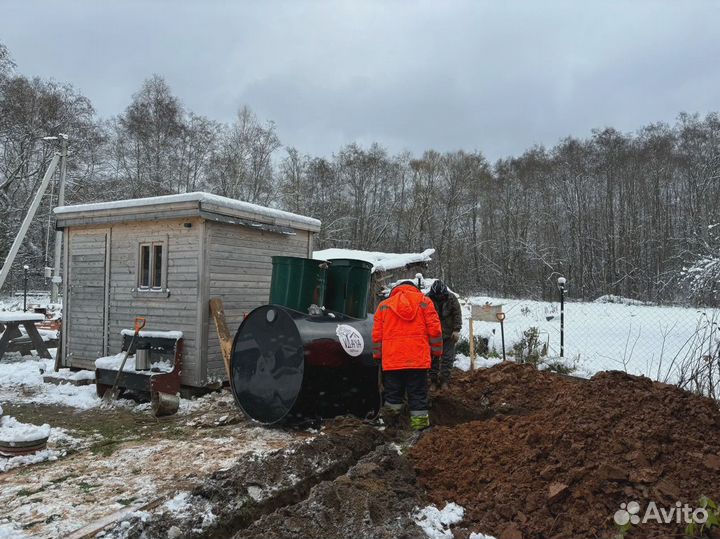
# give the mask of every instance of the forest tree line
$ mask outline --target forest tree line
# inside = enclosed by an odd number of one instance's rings
[[[89,100],[70,85],[20,75],[6,48],[0,45],[0,256],[4,259],[56,147],[42,137],[65,132],[69,137],[67,204],[202,191],[318,217],[323,223],[315,248],[340,247],[392,252],[418,252],[432,246],[437,251],[429,273],[443,278],[458,292],[544,298],[557,297],[556,277],[567,276],[570,297],[589,299],[608,294],[659,302],[717,303],[716,281],[688,284],[694,264],[716,261],[718,245],[712,228],[720,221],[720,115],[680,114],[674,124],[655,123],[628,134],[609,128],[598,129],[588,138],[567,137],[551,148],[534,146],[521,155],[490,162],[478,151],[391,153],[379,144],[343,146],[329,157],[307,155],[281,142],[275,124],[258,118],[249,107],[242,107],[232,123],[218,122],[187,110],[162,77],[151,76],[128,101],[127,109],[113,118],[99,118]],[[53,241],[49,211],[56,201],[49,190],[15,265],[30,264],[35,275],[41,274]],[[18,286],[21,272],[14,271],[10,285]]]

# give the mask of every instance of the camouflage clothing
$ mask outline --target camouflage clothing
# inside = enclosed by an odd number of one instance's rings
[[[442,281],[436,280],[427,296],[432,300],[441,322],[443,342],[443,352],[441,357],[433,357],[430,372],[430,379],[432,384],[444,384],[449,380],[455,357],[456,340],[453,338],[453,334],[460,331],[462,327],[462,312],[460,304],[455,294],[449,291]]]

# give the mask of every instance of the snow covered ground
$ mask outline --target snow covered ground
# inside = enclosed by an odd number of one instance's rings
[[[615,297],[607,297],[591,302],[565,302],[565,359],[576,366],[580,375],[590,375],[603,370],[625,370],[632,374],[642,374],[658,380],[673,382],[676,374],[671,366],[673,358],[683,356],[690,351],[698,326],[706,325],[720,317],[719,310],[645,305]],[[560,303],[479,296],[470,298],[469,303],[480,305],[487,303],[504,305],[506,350],[510,351],[513,345],[522,339],[523,332],[532,327],[539,328],[541,341],[548,344],[548,356],[556,357],[560,356]],[[500,323],[474,322],[474,333],[489,339],[489,348],[501,351]],[[469,305],[464,305],[463,335],[467,338],[469,331]],[[457,366],[468,368],[469,358],[458,356]],[[498,362],[491,358],[484,366]],[[717,343],[718,332],[712,341]]]
[[[218,471],[234,465],[238,460],[254,455],[262,456],[295,443],[301,435],[258,427],[242,422],[224,425],[217,423],[217,415],[224,412],[219,408],[212,411],[213,426],[192,426],[188,421],[175,421],[173,428],[163,432],[158,428],[149,428],[146,436],[114,445],[106,454],[81,451],[59,458],[50,466],[32,466],[23,470],[12,470],[3,475],[3,486],[0,492],[0,537],[33,537],[45,539],[62,537],[125,509],[144,512],[148,505],[162,504],[163,511],[196,511],[203,514],[203,524],[210,524],[215,516],[200,504],[190,507],[196,500],[188,493]],[[197,419],[206,422],[207,413]]]
[[[67,406],[79,409],[87,409],[100,405],[100,400],[97,396],[94,384],[79,386],[63,383],[59,384],[43,383],[43,372],[53,372],[54,366],[54,359],[45,359],[34,356],[21,357],[16,354],[8,354],[0,362],[0,402],[47,404],[51,405],[56,404]],[[64,377],[73,377],[68,369],[60,369],[59,374]]]

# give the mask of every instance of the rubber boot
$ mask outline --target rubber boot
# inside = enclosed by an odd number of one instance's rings
[[[421,431],[426,429],[430,427],[429,415],[425,411],[424,415],[415,415],[411,412],[410,422],[411,424],[411,429],[415,431]]]
[[[398,405],[385,403],[381,410],[380,415],[387,428],[394,429],[402,428],[403,418],[402,410],[403,406],[402,404]]]

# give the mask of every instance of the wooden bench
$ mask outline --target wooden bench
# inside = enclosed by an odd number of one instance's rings
[[[45,316],[37,313],[17,312],[0,312],[0,331],[4,331],[0,337],[0,360],[6,352],[17,351],[27,355],[33,350],[37,352],[39,356],[48,359],[52,358],[47,345],[43,340],[37,329],[35,323],[45,321]],[[20,326],[24,328],[27,335],[23,337]]]
[[[172,365],[172,369],[168,371],[156,371],[150,370],[144,371],[124,370],[120,373],[118,387],[146,394],[152,398],[158,394],[175,395],[180,391],[183,354],[183,337],[173,338],[156,336],[153,332],[141,332],[130,350],[130,355],[134,354],[137,348],[143,346],[147,347],[152,351],[155,361],[169,361]],[[119,367],[111,368],[96,367],[95,371],[97,395],[102,398],[105,392],[111,388],[118,374]],[[122,352],[127,351],[131,344],[132,338],[131,334],[123,334]]]

